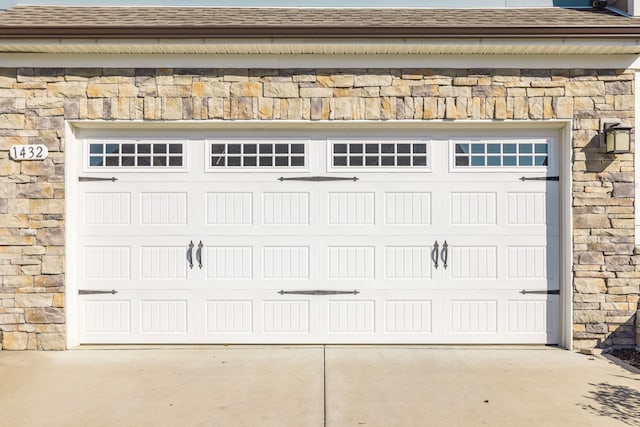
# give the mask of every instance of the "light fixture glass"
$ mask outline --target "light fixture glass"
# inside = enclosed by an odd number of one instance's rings
[[[631,127],[618,125],[606,126],[604,130],[604,136],[606,147],[606,153],[615,154],[631,153]]]

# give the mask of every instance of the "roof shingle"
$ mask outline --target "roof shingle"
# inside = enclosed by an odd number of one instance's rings
[[[541,37],[556,34],[583,36],[596,34],[613,35],[640,35],[640,20],[593,9],[534,8],[508,9],[350,8],[228,8],[206,7],[89,7],[67,6],[18,6],[0,13],[0,37],[86,36],[103,37],[163,37],[209,36],[214,37],[310,36],[334,37],[351,36],[393,37],[400,36],[503,36],[518,34]]]

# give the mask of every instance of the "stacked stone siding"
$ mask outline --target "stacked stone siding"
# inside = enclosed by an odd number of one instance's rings
[[[625,124],[634,125],[634,72],[621,70],[417,69],[268,70],[226,69],[42,69],[0,69],[0,342],[4,349],[61,349],[65,347],[64,283],[64,120],[178,121],[273,120],[333,121],[454,120],[542,121],[546,119],[571,119],[573,124],[573,202],[574,344],[577,348],[633,344],[635,339],[632,320],[638,304],[640,261],[634,242],[634,167],[632,154],[612,156],[604,154],[598,140],[600,118],[621,118]],[[8,151],[12,144],[46,144],[51,155],[44,162],[10,161]]]

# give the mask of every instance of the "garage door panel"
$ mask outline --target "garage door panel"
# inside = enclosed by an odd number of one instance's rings
[[[451,291],[444,302],[444,318],[443,323],[449,329],[444,333],[451,336],[451,342],[488,343],[512,342],[529,343],[556,343],[558,338],[557,324],[559,313],[558,308],[559,297],[555,295],[522,295],[513,290],[496,290],[492,292],[493,298],[487,298],[488,293],[480,291]]]
[[[118,294],[80,295],[81,342],[115,343],[557,343],[559,297],[545,292],[559,290],[559,233],[558,182],[518,178],[543,178],[553,171],[544,165],[525,167],[537,157],[550,157],[551,146],[534,141],[469,142],[457,152],[457,141],[416,142],[429,153],[412,153],[413,142],[340,142],[348,152],[333,152],[329,140],[304,141],[304,166],[254,165],[245,169],[244,158],[252,164],[260,143],[194,140],[183,146],[184,163],[179,172],[120,173],[116,182],[81,182],[81,220],[78,226],[82,290],[116,290]],[[284,142],[277,153],[261,153],[268,157],[293,158]],[[523,167],[494,166],[499,162],[522,162]],[[84,171],[94,177],[117,175],[89,170]],[[116,155],[105,151],[94,155],[103,159]],[[275,149],[276,140],[265,142],[265,149]],[[205,160],[191,155],[207,152]],[[412,156],[421,164],[414,168]]]

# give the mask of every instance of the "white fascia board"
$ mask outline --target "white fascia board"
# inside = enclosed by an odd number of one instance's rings
[[[0,40],[0,53],[45,53],[68,54],[230,54],[234,55],[255,54],[291,55],[339,54],[486,54],[496,55],[515,54],[546,55],[605,55],[640,54],[640,39],[629,37],[612,39],[600,38],[474,38],[454,39],[450,38],[360,39],[329,39],[307,38],[284,39],[272,38],[250,39],[209,39],[205,38],[185,39],[17,39]]]
[[[158,54],[154,55],[130,54],[40,54],[6,53],[0,55],[0,66],[9,68],[30,67],[60,68],[69,67],[110,68],[267,68],[273,69],[298,68],[515,68],[526,69],[573,68],[598,69],[640,69],[640,58],[638,54],[628,55],[476,55],[361,55],[356,54],[344,55],[199,55]]]

